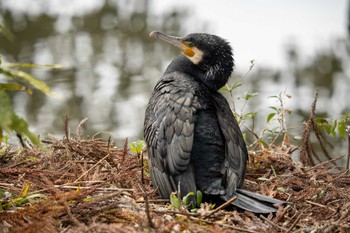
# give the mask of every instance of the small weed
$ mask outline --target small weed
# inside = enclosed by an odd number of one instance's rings
[[[0,211],[23,208],[26,204],[36,202],[39,200],[45,200],[47,199],[46,195],[38,193],[30,194],[29,193],[28,195],[31,184],[29,182],[23,189],[19,196],[18,197],[12,198],[12,194],[8,192],[4,192],[1,188],[0,191]]]
[[[196,195],[194,192],[190,192],[181,199],[181,197],[175,192],[171,194],[170,193],[170,198],[171,208],[173,208],[176,210],[187,209],[191,211],[189,212],[196,212],[196,207],[199,207],[202,202],[203,198],[203,193],[202,195],[201,191],[197,190]],[[191,200],[190,202],[190,197],[195,197],[196,203],[193,203]]]
[[[139,141],[133,142],[131,143],[130,150],[136,153],[137,154],[141,154],[141,152],[145,149],[146,145],[145,141],[141,140],[137,140]]]

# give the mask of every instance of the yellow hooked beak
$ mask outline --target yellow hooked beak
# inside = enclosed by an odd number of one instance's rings
[[[157,31],[152,31],[149,36],[150,37],[161,40],[174,46],[180,49],[185,55],[189,57],[193,57],[195,54],[195,53],[192,47],[190,47],[188,42],[179,37],[170,36]]]

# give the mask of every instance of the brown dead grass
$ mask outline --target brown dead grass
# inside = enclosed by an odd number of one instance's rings
[[[0,212],[0,233],[17,232],[25,233],[34,232],[159,232],[316,232],[350,232],[350,176],[348,171],[335,168],[328,162],[310,167],[305,167],[292,161],[290,146],[275,147],[258,153],[250,153],[250,160],[246,179],[245,188],[259,193],[289,201],[288,205],[279,207],[278,213],[263,216],[241,211],[231,208],[220,210],[206,218],[209,208],[206,204],[196,213],[169,209],[166,202],[159,199],[151,185],[146,168],[142,168],[139,156],[130,153],[126,142],[124,148],[115,148],[112,142],[107,142],[100,139],[82,139],[79,135],[74,138],[64,138],[60,140],[55,138],[45,141],[45,148],[17,150],[2,147],[0,155],[0,188],[8,195],[0,200],[4,204],[20,196],[27,184],[31,184],[27,196],[34,194],[42,194],[47,198],[33,198],[28,202],[9,207]],[[141,169],[145,169],[145,179],[141,180]]]

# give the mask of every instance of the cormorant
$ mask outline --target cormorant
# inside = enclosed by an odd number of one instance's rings
[[[267,213],[277,211],[273,204],[281,204],[285,202],[240,189],[244,181],[248,152],[240,129],[227,101],[218,91],[228,80],[233,70],[234,64],[232,49],[228,42],[217,36],[204,33],[193,33],[181,38],[169,36],[159,32],[153,31],[149,36],[171,44],[181,50],[182,54],[175,58],[167,68],[163,76],[157,83],[148,104],[145,115],[144,134],[147,145],[149,162],[153,184],[163,198],[168,198],[172,192],[179,191],[182,197],[191,192],[199,190],[206,195],[217,196],[226,201],[237,195],[237,200],[232,204],[238,207],[256,213]]]

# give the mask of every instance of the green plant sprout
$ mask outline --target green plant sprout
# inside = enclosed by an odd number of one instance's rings
[[[278,100],[279,106],[269,106],[274,111],[267,116],[267,123],[271,126],[270,121],[276,120],[279,125],[272,128],[269,127],[264,129],[258,134],[255,130],[255,119],[258,113],[254,111],[246,112],[245,110],[247,105],[250,100],[259,94],[256,92],[252,92],[246,91],[242,96],[238,96],[237,99],[238,101],[243,100],[242,107],[238,110],[234,104],[234,92],[237,88],[242,86],[242,81],[252,70],[255,64],[255,60],[252,60],[249,70],[240,78],[236,81],[235,81],[233,85],[227,84],[220,90],[229,92],[232,100],[231,107],[239,125],[249,130],[243,134],[245,140],[247,141],[247,132],[253,136],[249,146],[249,148],[253,147],[256,148],[256,146],[261,145],[267,148],[271,143],[273,144],[281,134],[287,132],[286,115],[291,114],[291,110],[285,108],[285,97],[291,98],[292,97],[285,92],[287,91],[282,92],[275,96],[271,96],[268,98],[274,98]],[[265,141],[267,136],[270,141]],[[251,126],[249,126],[248,122],[251,122]]]
[[[141,152],[145,149],[146,145],[145,141],[141,140],[137,140],[139,141],[133,142],[130,144],[130,150],[137,154],[141,154]]]
[[[24,205],[42,200],[46,200],[47,196],[43,194],[36,193],[32,194],[29,194],[29,190],[31,185],[29,182],[28,184],[26,184],[19,196],[14,198],[11,198],[11,193],[5,192],[1,189],[0,190],[0,212],[6,210],[10,210],[14,208],[18,209],[23,208]]]
[[[174,208],[175,210],[188,209],[192,212],[196,212],[196,207],[198,207],[201,205],[203,198],[203,193],[202,195],[201,191],[198,190],[197,189],[196,194],[194,192],[190,192],[181,199],[181,197],[175,192],[171,193],[170,196],[170,200],[171,208]],[[196,203],[191,202],[189,201],[190,197],[195,197]]]

